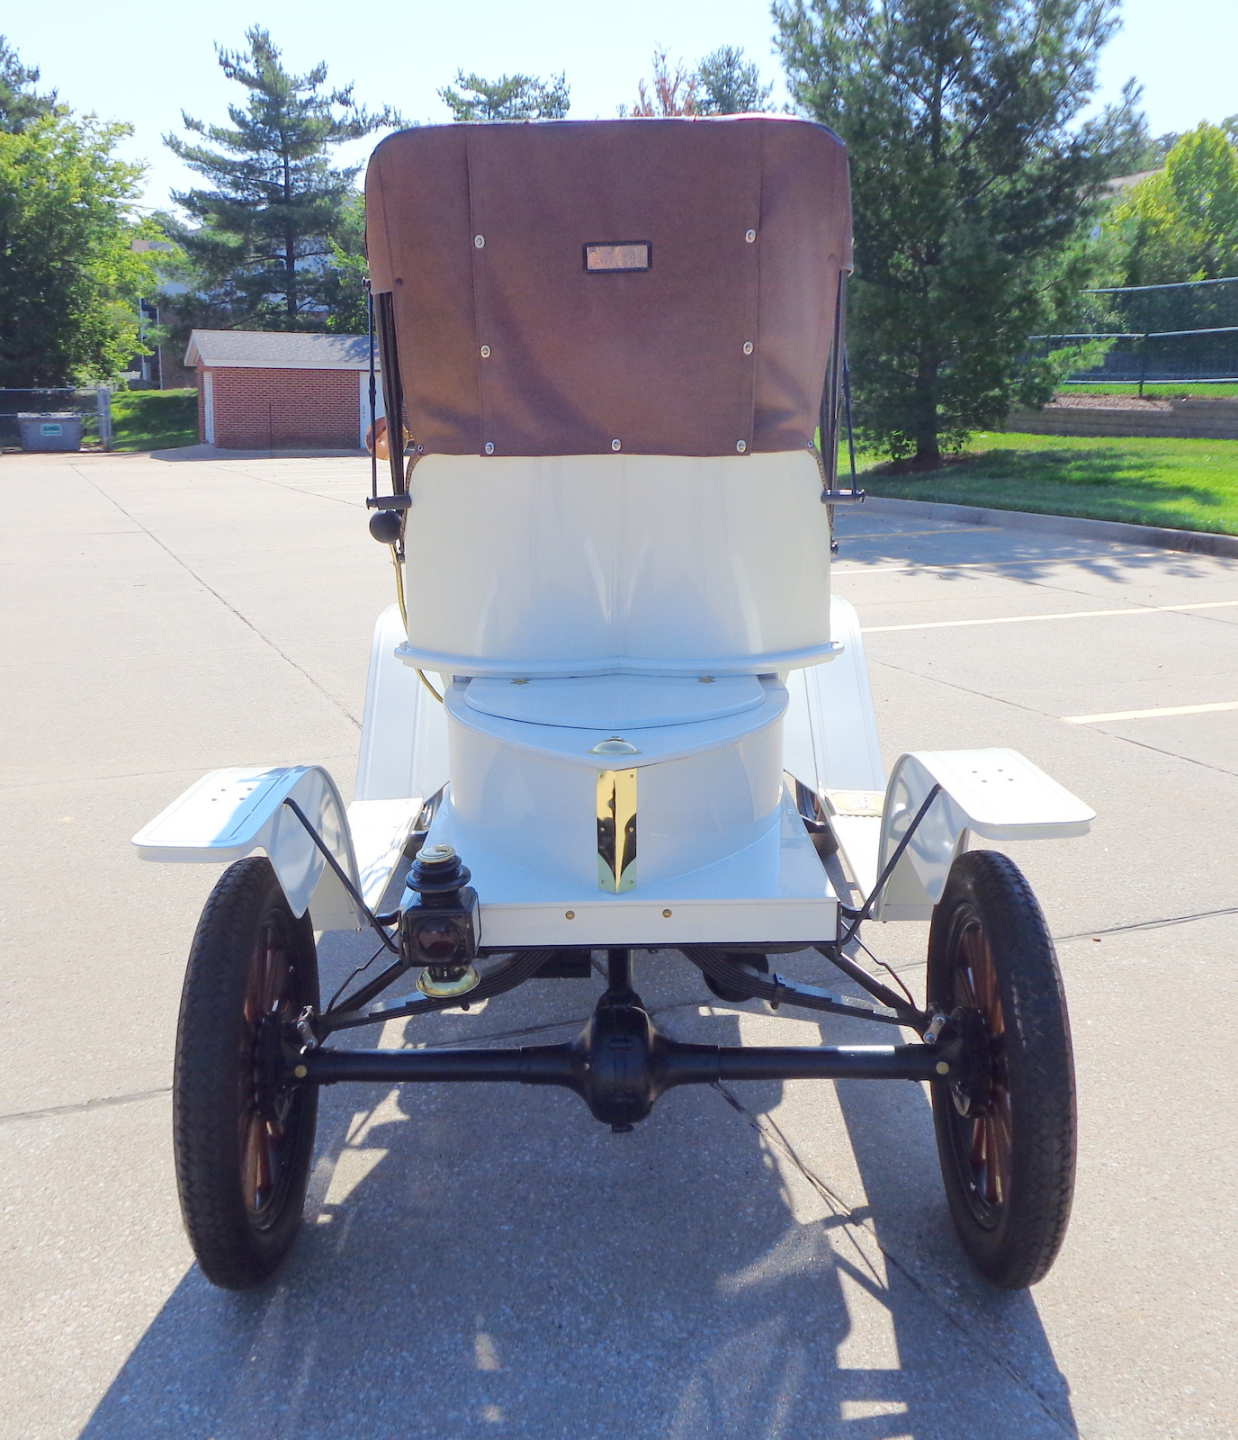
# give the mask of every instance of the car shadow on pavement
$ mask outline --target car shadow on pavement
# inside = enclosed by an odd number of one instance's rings
[[[568,1092],[518,1086],[339,1087],[325,1090],[305,1228],[286,1266],[267,1288],[239,1295],[216,1291],[191,1267],[105,1393],[82,1433],[91,1440],[137,1437],[471,1437],[771,1440],[775,1437],[1058,1437],[1075,1434],[1067,1393],[1029,1295],[997,1296],[969,1278],[949,1232],[922,1088],[891,1083],[839,1086],[841,1107],[860,1167],[865,1203],[843,1202],[772,1117],[785,1087],[767,1083],[677,1089],[633,1134],[613,1136]],[[733,1010],[703,1013],[700,977],[680,960],[657,975],[637,975],[638,988],[671,1035],[735,1044],[741,1023]],[[596,988],[577,980],[525,986],[549,1021],[532,1043],[568,1039],[590,1010]],[[472,1027],[451,1016],[448,1043],[482,1043],[501,1032],[505,1012],[492,1003]],[[324,966],[324,993],[356,960],[346,944]],[[831,1044],[850,1028],[822,1027]]]
[[[906,516],[867,516],[864,533],[839,527],[836,582],[839,589],[847,594],[847,575],[895,567],[901,575],[931,577],[942,582],[978,582],[993,576],[1030,585],[1048,583],[1052,587],[1071,593],[1071,576],[1099,579],[1112,586],[1115,597],[1125,586],[1138,586],[1144,573],[1152,579],[1199,580],[1234,562],[1226,559],[1159,548],[1142,549],[1137,542],[1106,542],[1003,527],[999,524],[976,526],[938,522],[939,530]]]

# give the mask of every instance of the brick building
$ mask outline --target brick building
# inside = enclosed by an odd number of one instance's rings
[[[197,371],[199,439],[222,448],[255,449],[318,447],[338,449],[363,448],[369,421],[368,379],[369,349],[366,337],[313,333],[195,330],[191,333],[184,363]],[[378,415],[384,414],[380,385],[376,405]]]

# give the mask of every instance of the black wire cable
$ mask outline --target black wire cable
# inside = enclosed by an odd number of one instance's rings
[[[379,946],[371,957],[362,964],[356,967],[337,989],[326,1006],[326,1013],[331,1011],[342,993],[352,981],[367,970],[384,951],[385,946]]]
[[[899,974],[886,962],[877,957],[871,950],[858,936],[854,937],[856,943],[875,964],[886,970],[906,996],[909,1003],[915,1009],[916,1003],[909,989]]]

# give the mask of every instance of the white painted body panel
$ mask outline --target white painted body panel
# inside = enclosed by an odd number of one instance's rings
[[[600,771],[636,769],[638,777],[638,889],[660,886],[666,879],[706,866],[751,845],[776,822],[782,783],[781,723],[787,692],[773,680],[764,680],[757,707],[707,720],[622,730],[622,738],[635,748],[631,755],[598,755],[594,747],[621,732],[610,726],[588,729],[511,720],[481,713],[466,703],[470,682],[458,681],[447,693],[451,780],[447,804],[457,838],[451,842],[469,860],[483,849],[503,853],[513,874],[528,868],[575,893],[580,885],[597,889],[596,785]],[[555,695],[565,687],[602,682],[545,681],[547,715],[556,716]],[[694,696],[702,687],[689,679],[669,683],[666,704],[673,707],[676,687]],[[611,676],[608,681],[617,712],[628,677]],[[537,701],[537,682],[530,682],[528,704]],[[596,693],[593,708],[606,713]]]
[[[408,663],[457,675],[583,674],[604,672],[753,674],[813,663],[834,653],[829,631],[829,527],[816,457],[807,452],[713,458],[608,455],[540,458],[429,456],[414,467],[406,531],[409,638],[401,653]]]
[[[482,943],[489,947],[825,942],[835,936],[839,898],[797,813],[784,770],[817,794],[841,844],[843,865],[830,870],[852,907],[871,894],[880,870],[934,783],[943,786],[874,911],[874,919],[925,919],[940,896],[952,860],[978,836],[993,841],[1081,834],[1093,812],[1013,750],[923,751],[900,757],[886,784],[858,616],[845,598],[828,596],[829,535],[814,456],[805,454],[703,460],[613,456],[532,460],[431,457],[415,467],[407,535],[409,627],[392,605],[374,627],[354,804],[346,812],[332,779],[318,767],[212,771],[134,838],[145,859],[221,861],[265,850],[298,914],[310,906],[318,929],[358,929],[363,919],[283,801],[294,797],[372,908],[398,872],[423,797],[443,793],[428,834],[461,852],[481,900]],[[598,776],[620,770],[637,771],[635,888],[616,894],[598,888]],[[445,705],[432,699],[408,661],[443,670]],[[623,751],[597,751],[618,736]]]
[[[678,726],[709,721],[758,709],[766,696],[755,675],[708,678],[627,674],[579,676],[568,679],[518,679],[487,677],[468,680],[463,703],[470,712],[535,724],[623,734],[628,730]]]
[[[837,921],[837,897],[792,803],[784,792],[773,820],[748,847],[700,868],[614,895],[599,890],[595,874],[565,877],[553,853],[531,847],[515,854],[497,838],[461,828],[451,807],[443,806],[430,829],[429,842],[450,843],[466,855],[481,903],[481,943],[495,949],[548,945],[598,948],[625,945],[667,947],[734,942],[807,943],[835,936]]]

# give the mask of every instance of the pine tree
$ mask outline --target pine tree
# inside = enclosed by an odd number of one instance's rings
[[[0,132],[20,133],[34,121],[57,111],[57,97],[54,91],[47,94],[39,94],[33,89],[41,77],[38,69],[25,66],[4,35],[0,33]]]
[[[704,115],[719,115],[758,112],[766,108],[773,86],[762,84],[757,64],[746,61],[743,50],[733,46],[721,46],[701,60],[696,72],[697,112]]]
[[[247,50],[232,52],[216,47],[223,73],[248,91],[247,104],[229,106],[230,126],[211,125],[183,114],[184,127],[206,143],[165,135],[165,143],[193,170],[210,181],[210,187],[174,193],[173,198],[197,223],[197,228],[180,227],[175,235],[193,264],[205,299],[231,315],[233,325],[266,328],[319,328],[326,322],[325,298],[333,283],[328,264],[332,254],[330,239],[354,191],[358,167],[333,168],[329,159],[332,147],[402,122],[391,108],[372,113],[355,104],[352,85],[327,89],[325,62],[303,75],[289,74],[267,30],[257,25],[246,31]]]
[[[1148,143],[1134,108],[1138,91],[1128,85],[1122,104],[1083,124],[1077,122],[1095,87],[1097,54],[1117,27],[1117,0],[780,0],[773,6],[793,95],[808,114],[832,126],[849,144],[852,163],[856,271],[851,288],[851,354],[860,421],[867,437],[927,468],[939,462],[941,446],[958,447],[972,430],[1000,424],[1013,401],[1043,401],[1057,378],[1053,363],[1025,364],[1027,335],[1057,330],[1056,317],[1089,278],[1087,251],[1076,242],[1092,227],[1099,184]]]
[[[439,89],[438,95],[452,112],[452,119],[458,122],[549,119],[560,119],[566,116],[570,107],[570,89],[562,72],[547,81],[521,74],[503,75],[493,82],[475,73],[467,74],[461,70],[455,76],[456,89],[450,86]]]

